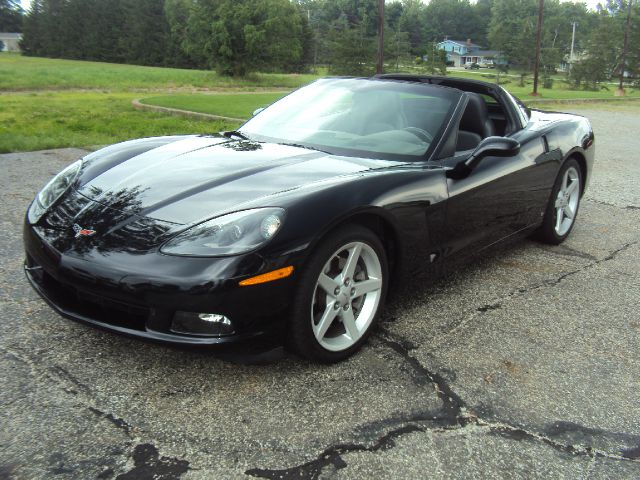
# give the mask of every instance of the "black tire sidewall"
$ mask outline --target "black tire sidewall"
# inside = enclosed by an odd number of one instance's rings
[[[331,233],[321,241],[304,266],[292,306],[287,332],[287,347],[302,356],[311,360],[326,363],[332,363],[345,359],[357,351],[366,341],[378,320],[383,309],[388,287],[388,263],[384,247],[379,237],[367,228],[357,225],[350,225],[341,228]],[[356,343],[347,349],[336,352],[325,349],[318,342],[312,330],[310,315],[312,301],[319,274],[331,255],[344,245],[355,241],[366,243],[375,251],[380,261],[382,269],[382,285],[380,302],[374,317],[366,332]]]
[[[584,187],[583,182],[583,175],[579,164],[575,159],[569,158],[561,167],[556,178],[545,212],[542,225],[539,231],[539,239],[545,242],[556,245],[562,243],[571,233],[575,225],[581,202],[582,191]],[[566,172],[571,166],[578,172],[579,180],[579,185],[581,190],[579,199],[574,217],[574,220],[569,229],[564,235],[558,235],[555,230],[555,226],[557,219],[557,211],[555,207],[555,201],[562,184],[563,177]]]

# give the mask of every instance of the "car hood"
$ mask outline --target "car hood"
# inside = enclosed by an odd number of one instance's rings
[[[259,142],[232,140],[217,136],[184,138],[136,155],[89,178],[82,177],[78,191],[84,196],[109,207],[162,221],[183,224],[195,223],[227,212],[255,206],[278,206],[277,200],[268,198],[282,192],[303,187],[335,177],[357,174],[369,170],[392,166],[399,162],[337,156],[301,147]],[[92,161],[99,161],[100,155],[96,152]]]

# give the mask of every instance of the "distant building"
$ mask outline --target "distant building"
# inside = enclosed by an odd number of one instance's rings
[[[482,50],[480,46],[471,42],[471,38],[466,40],[467,41],[446,39],[436,45],[438,48],[445,51],[447,56],[447,61],[453,62],[453,66],[461,67],[468,63],[475,63],[480,65],[484,65],[494,63],[496,58],[499,56],[499,52],[491,50]]]
[[[2,51],[16,52],[20,51],[19,43],[22,37],[22,33],[8,33],[0,32],[0,41],[3,45]]]

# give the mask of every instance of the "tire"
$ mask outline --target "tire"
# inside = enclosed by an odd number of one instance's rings
[[[581,168],[575,159],[571,158],[562,165],[555,182],[545,212],[542,225],[536,233],[536,237],[542,242],[555,245],[562,243],[570,234],[575,223],[579,208],[583,185],[583,178]]]
[[[304,268],[292,307],[287,336],[287,345],[289,349],[304,357],[317,362],[332,363],[345,359],[359,350],[370,334],[382,311],[388,287],[388,264],[384,247],[380,239],[372,231],[357,225],[350,225],[335,231],[320,243]]]

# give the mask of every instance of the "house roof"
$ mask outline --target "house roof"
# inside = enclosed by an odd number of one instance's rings
[[[442,40],[444,41],[439,43],[441,43],[449,41],[460,45],[463,46],[480,47],[479,45],[472,43],[468,44],[466,40],[460,40],[449,39],[445,40]]]
[[[480,50],[473,52],[474,57],[475,56],[495,56],[499,55],[500,52],[499,51],[489,50]]]
[[[0,32],[0,39],[21,39],[22,35],[21,33],[10,33]]]

